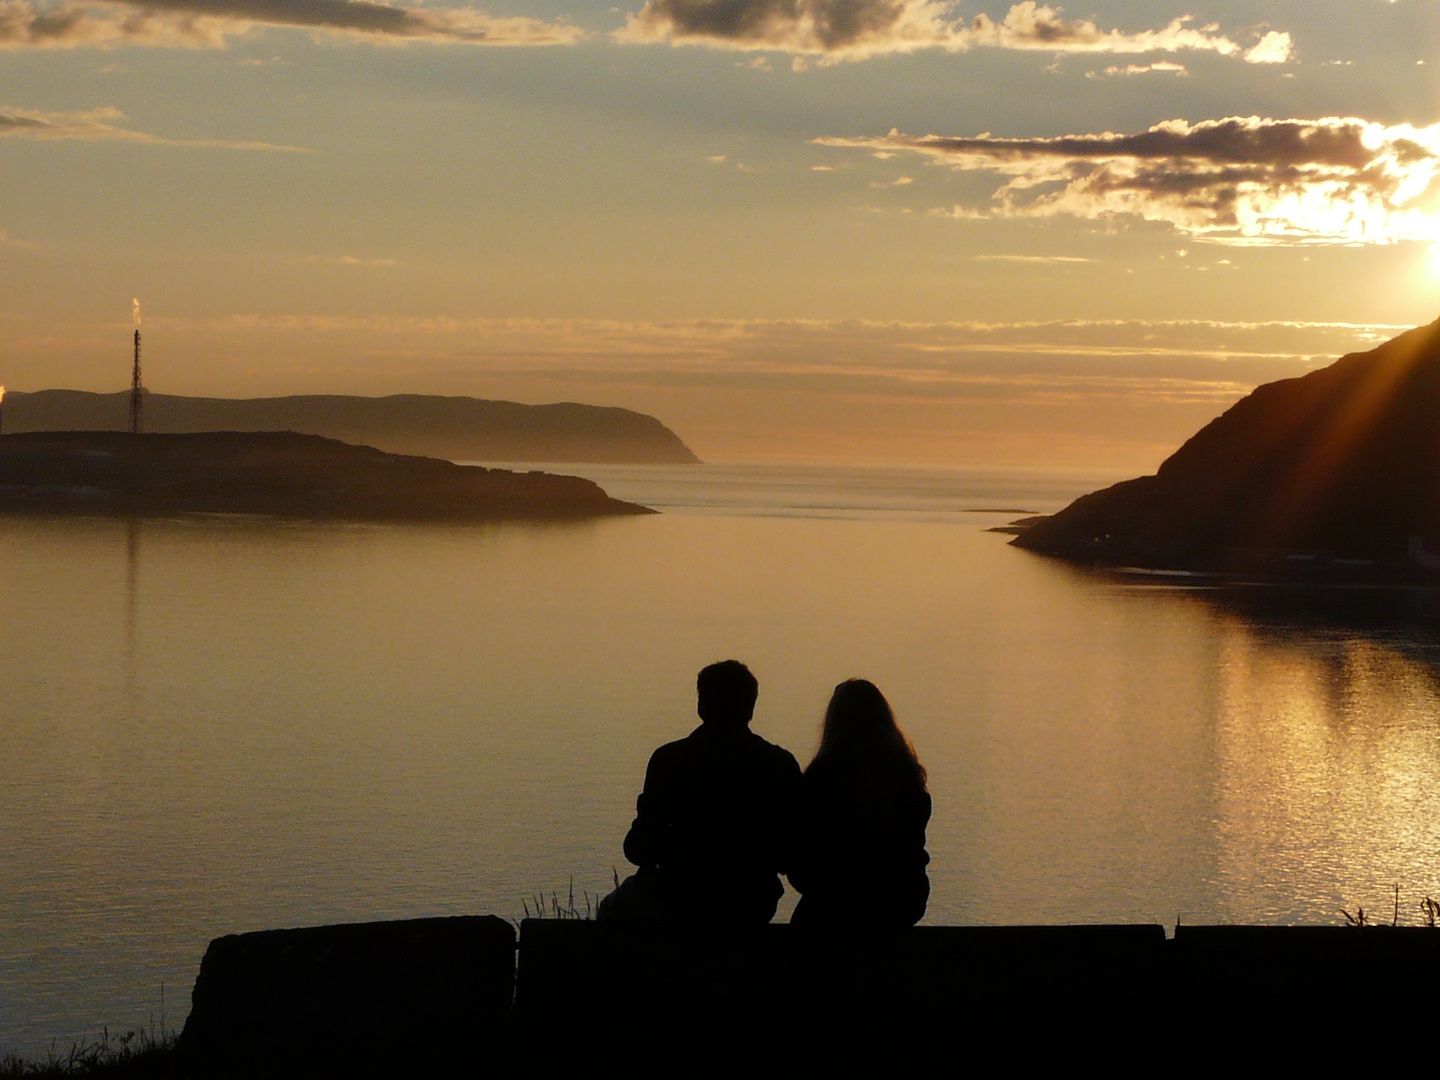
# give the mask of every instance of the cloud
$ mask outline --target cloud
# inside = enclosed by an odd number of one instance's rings
[[[289,262],[301,265],[326,265],[375,268],[380,267],[388,267],[397,265],[397,260],[390,258],[364,258],[351,255],[329,256],[311,255],[288,260]]]
[[[1091,263],[1096,260],[1087,257],[1065,256],[1000,255],[978,255],[972,257],[973,261],[989,261],[1027,263],[1058,263],[1062,264],[1085,263]]]
[[[18,239],[10,236],[7,229],[0,228],[0,248],[6,247],[25,250],[33,250],[39,246],[34,243]]]
[[[490,45],[557,45],[573,43],[583,35],[578,28],[525,17],[494,17],[472,8],[434,8],[404,7],[367,0],[83,0],[77,3],[18,0],[0,0],[0,47],[64,48],[81,46],[104,47],[126,44],[177,47],[225,47],[229,38],[243,36],[265,27],[292,27],[395,43],[422,41]]]
[[[1185,77],[1190,74],[1184,65],[1166,61],[1161,61],[1155,63],[1140,65],[1133,64],[1121,66],[1117,65],[1108,66],[1100,72],[1091,71],[1086,73],[1086,78],[1093,79],[1112,77],[1129,77],[1154,73],[1162,73]]]
[[[992,172],[1010,178],[994,194],[991,215],[1099,219],[1129,216],[1166,223],[1185,234],[1218,240],[1262,244],[1306,242],[1368,244],[1440,237],[1440,124],[1425,128],[1386,126],[1356,118],[1280,119],[1234,117],[1191,124],[1182,120],[1167,121],[1138,134],[1103,133],[1042,138],[911,136],[895,131],[881,138],[820,138],[819,144],[886,152],[905,150],[926,155],[964,171]]]
[[[76,113],[60,113],[21,109],[0,106],[0,138],[30,138],[46,140],[114,141],[158,145],[237,150],[287,152],[315,152],[304,148],[259,142],[209,139],[174,139],[118,126],[115,122],[125,120],[124,114],[112,107]]]
[[[617,37],[622,41],[638,43],[668,41],[679,44],[702,44],[735,49],[770,50],[803,54],[858,56],[942,46],[952,31],[944,17],[949,5],[931,0],[648,0],[639,12],[631,15]]]
[[[1291,36],[1288,32],[1278,32],[1272,31],[1266,33],[1259,42],[1245,53],[1245,61],[1256,64],[1280,64],[1289,61],[1293,54],[1293,44]]]
[[[1174,447],[1258,383],[1304,374],[1346,352],[1372,347],[1407,327],[1339,323],[1190,321],[914,322],[868,320],[602,320],[413,315],[397,314],[236,314],[206,317],[147,316],[148,333],[176,354],[200,358],[172,370],[169,392],[246,397],[285,393],[441,393],[540,401],[578,400],[636,408],[661,416],[705,457],[1022,464],[1122,463],[1127,474],[1154,467]],[[59,324],[40,313],[23,312],[5,326],[7,379],[12,385],[67,385],[110,391],[128,381],[129,368],[115,359],[115,344],[130,332],[129,311],[117,308],[112,322]]]
[[[630,15],[616,39],[631,43],[667,42],[746,50],[768,50],[818,56],[827,62],[936,48],[958,51],[981,47],[1061,53],[1132,54],[1202,50],[1262,63],[1282,62],[1290,57],[1290,35],[1270,31],[1248,51],[1213,25],[1195,26],[1189,17],[1177,18],[1161,28],[1130,33],[1114,29],[1104,30],[1091,20],[1063,18],[1060,9],[1030,0],[1013,5],[999,22],[982,13],[968,21],[951,18],[955,5],[947,0],[647,0],[639,12]]]
[[[254,334],[426,341],[426,354],[442,359],[449,351],[482,358],[485,369],[634,371],[707,372],[716,378],[742,374],[767,379],[893,380],[925,395],[946,387],[1012,385],[1033,392],[1056,381],[1158,379],[1166,393],[1184,382],[1186,394],[1242,391],[1261,381],[1327,364],[1342,352],[1374,347],[1409,326],[1344,322],[1179,320],[1063,320],[1034,322],[714,319],[659,321],[380,315],[237,314],[207,318],[153,317],[147,320],[156,332],[223,337]]]

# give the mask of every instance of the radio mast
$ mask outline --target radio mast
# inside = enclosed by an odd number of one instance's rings
[[[143,406],[141,366],[141,336],[139,328],[134,331],[134,346],[132,384],[130,404],[130,412],[131,434],[138,434],[142,432]]]

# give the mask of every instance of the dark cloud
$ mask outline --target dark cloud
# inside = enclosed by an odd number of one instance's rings
[[[1266,120],[1236,117],[1190,125],[1181,120],[1164,123],[1132,136],[1111,133],[1043,138],[948,137],[928,136],[907,141],[903,136],[886,137],[887,146],[903,140],[909,148],[959,156],[974,154],[1002,160],[1044,157],[1093,160],[1117,158],[1203,160],[1222,164],[1324,165],[1361,169],[1372,160],[1375,151],[1364,142],[1372,125],[1360,119],[1294,120]],[[1405,154],[1430,153],[1409,140],[1399,140]]]
[[[1125,214],[1168,223],[1188,233],[1253,242],[1317,241],[1347,243],[1382,243],[1405,239],[1433,239],[1440,216],[1440,124],[1429,128],[1388,127],[1356,118],[1272,119],[1234,117],[1192,124],[1176,119],[1133,135],[1108,133],[1041,138],[910,136],[894,131],[881,138],[821,139],[822,144],[862,148],[886,154],[902,150],[925,154],[961,170],[994,172],[1011,178],[995,194],[994,213],[1003,215],[1100,217]]]
[[[34,133],[44,129],[47,125],[45,121],[29,116],[0,112],[0,136]]]
[[[121,142],[219,149],[292,152],[308,152],[300,148],[260,142],[210,139],[191,140],[173,139],[124,127],[117,122],[126,119],[119,110],[109,107],[78,113],[53,113],[0,107],[0,138],[31,138],[45,140],[76,140]]]
[[[223,46],[227,39],[255,27],[280,26],[351,34],[392,41],[421,40],[487,45],[549,45],[570,43],[582,36],[576,28],[525,17],[494,17],[471,8],[432,8],[404,7],[365,0],[110,0],[37,6],[28,0],[0,0],[0,46],[62,47],[128,44]]]
[[[620,36],[629,41],[669,41],[820,54],[887,52],[944,45],[952,28],[944,19],[945,5],[924,0],[647,0],[640,12],[630,18]]]
[[[723,48],[775,50],[844,60],[934,47],[959,51],[980,47],[1056,52],[1135,53],[1205,50],[1262,63],[1285,62],[1291,51],[1289,34],[1269,32],[1248,50],[1213,27],[1194,27],[1188,18],[1176,19],[1159,29],[1132,33],[1102,29],[1091,20],[1064,18],[1059,9],[1029,0],[1013,5],[999,22],[984,13],[967,22],[951,19],[954,5],[946,0],[648,0],[617,36],[623,41],[710,45]]]

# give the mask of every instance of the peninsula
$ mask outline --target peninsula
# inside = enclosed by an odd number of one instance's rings
[[[371,446],[394,453],[417,454],[459,461],[667,464],[692,464],[699,460],[674,432],[652,416],[626,409],[570,403],[535,405],[472,398],[410,394],[379,397],[316,395],[245,399],[203,398],[150,393],[144,393],[144,422],[147,433],[182,433],[214,431],[291,431]],[[11,391],[4,399],[4,431],[16,433],[38,431],[129,431],[130,392],[104,394],[56,389],[26,393]]]
[[[1103,565],[1325,579],[1403,581],[1440,579],[1440,326],[1439,322],[1407,332],[1371,351],[1346,355],[1332,365],[1297,378],[1262,385],[1192,437],[1151,475],[1130,480],[1082,497],[1052,517],[1018,523],[1014,545],[1047,555]]]
[[[266,515],[317,520],[474,522],[513,519],[553,520],[653,513],[649,509],[610,498],[597,484],[579,477],[464,466],[432,458],[394,454],[311,435],[288,432],[224,432],[189,434],[135,434],[111,432],[49,432],[0,435],[0,514],[32,512],[145,516],[192,512]]]

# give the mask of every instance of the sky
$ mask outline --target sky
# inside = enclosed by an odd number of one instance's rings
[[[0,0],[0,382],[14,389],[127,387],[134,299],[140,302],[147,386],[161,392],[249,397],[293,393],[437,393],[620,405],[656,414],[705,458],[1150,470],[1197,428],[1259,383],[1300,374],[1440,316],[1440,0],[1092,1],[1086,8],[939,0],[632,0],[615,8],[560,0],[495,0],[487,7],[338,0]]]

